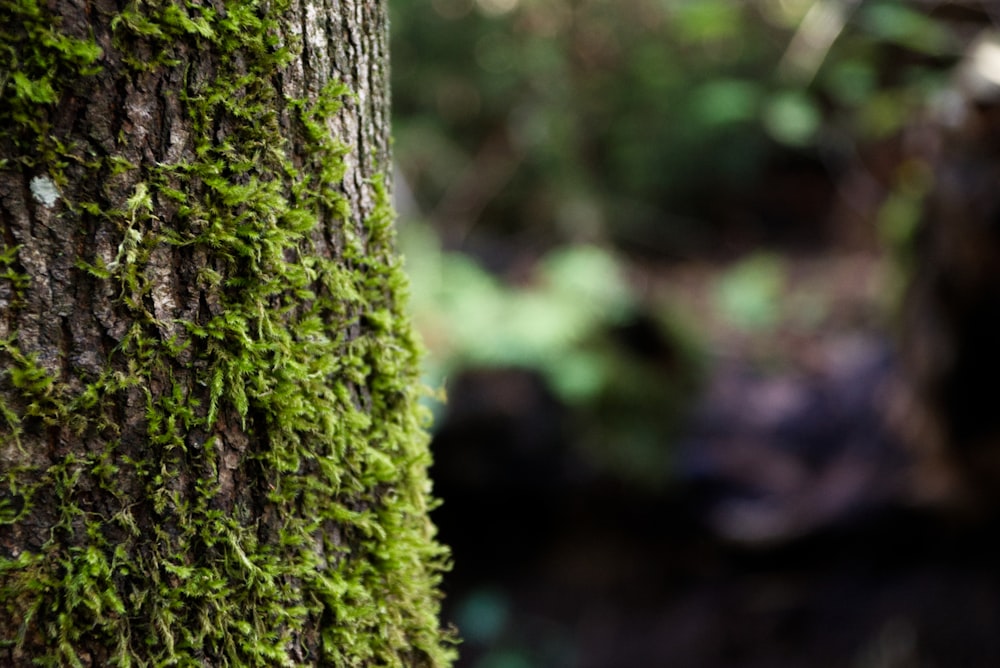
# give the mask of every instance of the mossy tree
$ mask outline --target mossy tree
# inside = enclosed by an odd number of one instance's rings
[[[389,166],[386,13],[383,0],[0,0],[0,638],[0,664],[7,666],[447,665],[452,653],[437,621],[437,584],[446,556],[428,520],[427,446],[418,401],[417,350],[402,309],[405,287],[393,242],[385,175]]]

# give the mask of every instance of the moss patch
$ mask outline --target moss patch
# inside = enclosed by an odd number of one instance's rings
[[[177,99],[191,131],[191,150],[182,161],[134,163],[122,155],[94,155],[54,133],[50,115],[37,110],[63,100],[74,80],[99,75],[110,60],[92,40],[67,36],[34,0],[0,0],[0,16],[18,17],[19,27],[0,20],[0,51],[9,53],[17,74],[0,83],[0,140],[13,154],[0,156],[0,168],[21,174],[48,173],[62,189],[67,164],[83,165],[97,181],[126,176],[134,185],[124,202],[98,195],[61,201],[61,224],[117,230],[114,252],[75,257],[77,273],[111,295],[121,333],[102,372],[52,372],[19,345],[16,331],[0,343],[0,429],[5,440],[0,528],[31,531],[31,517],[42,508],[56,509],[53,527],[0,560],[0,613],[21,622],[1,643],[15,660],[53,666],[448,665],[453,654],[438,628],[436,587],[447,556],[427,518],[429,495],[426,418],[418,403],[418,348],[401,307],[407,287],[393,248],[392,212],[381,180],[367,183],[377,208],[364,220],[356,220],[339,189],[346,150],[324,122],[352,91],[330,84],[314,99],[282,100],[273,85],[295,55],[295,46],[282,43],[281,7],[240,0],[214,9],[181,2],[137,2],[109,20],[123,81],[162,69],[185,73],[183,53],[212,54],[216,71],[208,80],[185,80]],[[198,313],[179,316],[169,298],[163,266],[197,263]],[[37,278],[19,264],[16,247],[0,247],[0,277],[13,297]],[[47,431],[58,432],[68,449],[40,458],[27,441]],[[127,437],[127,421],[139,421],[144,441],[139,455]],[[222,118],[233,131],[221,138],[215,128]]]

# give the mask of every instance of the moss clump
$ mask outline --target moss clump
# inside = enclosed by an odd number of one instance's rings
[[[167,0],[132,4],[108,22],[117,55],[103,54],[92,40],[70,37],[32,0],[0,0],[0,17],[18,17],[19,28],[0,20],[0,50],[10,53],[19,75],[0,82],[1,169],[18,174],[49,173],[66,195],[61,223],[78,229],[116,229],[118,243],[112,255],[83,254],[73,259],[79,279],[95,282],[97,294],[112,294],[118,340],[101,371],[45,366],[11,334],[0,345],[0,424],[4,481],[0,489],[0,546],[31,527],[36,513],[49,513],[49,530],[0,556],[0,614],[19,621],[0,644],[16,662],[55,666],[448,665],[453,653],[438,628],[436,587],[447,556],[427,518],[429,496],[426,418],[418,404],[418,349],[401,306],[407,287],[393,248],[392,214],[384,186],[377,177],[366,184],[375,209],[359,221],[339,189],[347,149],[329,132],[326,120],[352,91],[332,83],[312,99],[284,100],[274,85],[294,56],[295,47],[281,42],[283,5],[235,0],[215,9]],[[119,135],[122,154],[102,155],[58,134],[39,106],[56,105],[80,77],[134,77],[168,71],[185,82],[177,97],[190,134],[190,149],[181,160],[136,162],[125,155],[130,137]],[[198,307],[190,312],[169,308],[162,266],[200,266],[192,287]],[[127,197],[72,188],[63,171],[71,162],[98,183],[124,176],[133,184]],[[11,296],[41,280],[19,264],[15,247],[3,247],[0,262]],[[188,79],[185,53],[214,58],[211,78]],[[31,447],[48,431],[66,447],[42,454]],[[152,50],[157,58],[136,60],[131,54]],[[219,122],[231,130],[220,138]]]

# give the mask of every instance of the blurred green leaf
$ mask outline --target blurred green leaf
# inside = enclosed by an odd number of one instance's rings
[[[692,95],[695,114],[706,124],[725,124],[750,120],[755,116],[762,92],[759,85],[755,82],[731,79],[721,79],[706,83],[694,90]]]
[[[834,63],[830,66],[824,78],[828,91],[841,103],[852,107],[863,103],[874,91],[877,83],[874,63],[855,60],[845,60]]]
[[[802,91],[791,90],[778,93],[770,98],[763,109],[762,118],[764,125],[773,138],[782,143],[794,146],[800,146],[809,143],[815,136],[820,126],[821,116],[815,102]]]
[[[674,24],[681,35],[692,40],[718,40],[730,38],[738,34],[741,27],[741,10],[738,4],[727,0],[680,0],[673,9]]]
[[[903,4],[883,2],[866,3],[862,8],[862,22],[877,37],[883,40],[896,43],[918,52],[936,55],[946,51],[950,42],[948,33],[931,17]]]
[[[592,245],[577,245],[558,250],[545,259],[541,268],[542,277],[558,298],[574,302],[575,308],[598,311],[603,319],[615,320],[621,317],[631,306],[631,291],[625,279],[620,263],[607,251]]]
[[[784,269],[779,258],[771,254],[758,253],[738,263],[721,277],[716,290],[716,305],[721,314],[734,325],[749,329],[766,328],[776,323],[780,314],[781,305],[780,301],[784,283]]]
[[[881,235],[890,247],[902,249],[911,242],[920,220],[923,207],[923,195],[897,191],[890,194],[880,208],[878,215],[878,228]]]
[[[581,350],[569,350],[564,354],[549,359],[545,365],[550,370],[548,374],[557,393],[571,405],[578,405],[594,400],[606,386],[610,371],[603,357],[596,352]]]

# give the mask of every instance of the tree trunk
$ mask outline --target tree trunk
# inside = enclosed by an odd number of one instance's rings
[[[985,56],[980,62],[978,54],[991,55],[990,49],[973,46],[958,72],[956,92],[964,93],[965,106],[949,110],[949,123],[936,129],[934,150],[928,150],[933,184],[925,203],[924,213],[912,251],[912,270],[903,314],[901,346],[910,403],[905,416],[905,436],[917,447],[920,460],[919,492],[927,499],[981,515],[1000,512],[1000,422],[995,389],[1000,368],[1000,176],[1000,89],[992,78],[993,63]],[[976,42],[989,48],[989,42]]]
[[[418,403],[417,350],[400,300],[406,288],[394,250],[385,178],[389,168],[386,11],[383,0],[148,0],[0,0],[0,446],[0,665],[100,666],[447,665],[453,652],[438,629],[436,588],[446,556],[428,520],[427,444]]]

